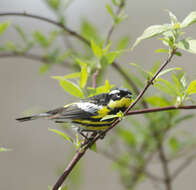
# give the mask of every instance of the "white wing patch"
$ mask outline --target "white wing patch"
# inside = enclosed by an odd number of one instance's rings
[[[121,92],[118,90],[113,90],[108,94],[112,95],[110,94],[117,94]]]
[[[79,108],[87,112],[94,113],[96,112],[104,106],[99,106],[95,104],[87,102],[80,102],[75,104],[79,107],[77,108]]]

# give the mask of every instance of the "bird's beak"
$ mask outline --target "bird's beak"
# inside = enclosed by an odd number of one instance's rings
[[[126,97],[131,99],[132,98],[132,94],[128,94],[127,96],[126,94]]]

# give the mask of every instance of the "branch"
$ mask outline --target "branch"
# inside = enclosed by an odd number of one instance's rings
[[[139,88],[138,90],[137,86],[132,80],[129,76],[123,69],[124,68],[120,67],[120,65],[115,62],[113,62],[112,67],[113,65],[113,69],[114,67],[121,75],[130,85],[133,89],[136,94],[139,94]],[[148,108],[148,106],[145,100],[142,100],[142,105],[144,108]]]
[[[191,155],[187,158],[186,158],[182,164],[175,170],[171,178],[172,178],[173,181],[176,177],[177,179],[177,177],[183,170],[184,172],[184,168],[185,169],[195,160],[196,156],[194,153],[193,155]]]
[[[164,183],[165,185],[167,190],[172,190],[171,181],[172,181],[169,171],[168,161],[167,161],[166,157],[162,143],[162,141],[159,141],[159,148],[158,146],[159,150],[158,148],[159,154],[159,158],[160,158],[163,170],[163,173],[165,177]]]
[[[90,42],[82,36],[76,32],[72,30],[60,22],[50,19],[46,17],[33,14],[30,14],[25,12],[21,13],[17,12],[3,12],[5,13],[0,13],[0,17],[3,16],[15,16],[28,17],[40,20],[57,26],[59,27],[72,36],[73,36],[83,42],[89,46],[90,46]]]
[[[113,22],[108,32],[108,34],[105,41],[104,45],[105,47],[108,43],[110,39],[115,28],[116,24],[117,23]],[[120,4],[119,4],[115,14],[116,17],[118,17],[122,10],[125,5],[125,0],[121,0]]]
[[[191,109],[196,109],[196,105],[190,105],[186,106],[170,106],[162,107],[154,108],[150,108],[138,110],[129,111],[126,115],[126,116],[131,115],[143,114],[148,113],[159,112],[163,111],[176,110]]]
[[[25,53],[9,52],[3,52],[5,53],[0,53],[0,58],[7,58],[16,57],[20,57],[33,60],[38,61],[42,63],[49,64],[49,62],[47,61],[49,61],[47,57],[40,55],[29,53],[23,52]],[[70,63],[66,62],[62,63],[64,64],[60,64],[67,67],[68,68],[70,68]]]
[[[61,28],[62,29],[72,36],[76,38],[84,43],[90,47],[90,41],[89,41],[79,34],[61,23],[51,19],[41,16],[33,14],[30,14],[25,12],[21,13],[17,12],[3,12],[5,13],[0,13],[0,17],[5,16],[16,16],[27,17],[43,21],[54,25]],[[122,70],[120,66],[116,67],[115,65],[117,65],[115,62],[113,66],[113,63],[112,65],[120,74],[121,72],[122,77],[126,79],[126,81],[128,77],[127,77],[119,70]],[[131,86],[135,86],[133,82],[130,82],[131,79],[129,79],[128,82],[129,82]],[[109,41],[112,32],[109,33],[107,37]],[[18,56],[19,58],[19,55],[7,55],[10,56]],[[34,58],[36,59],[35,56]],[[4,57],[6,57],[5,55]],[[23,57],[25,57],[24,55]]]
[[[121,121],[121,118],[117,118],[111,125],[111,126],[101,133],[95,136],[96,135],[92,134],[88,141],[85,143],[84,144],[82,149],[81,149],[77,152],[72,160],[63,173],[61,177],[60,177],[55,185],[52,190],[58,190],[59,186],[60,187],[67,177],[77,163],[84,155],[87,150],[99,139],[103,138],[104,134],[105,135]],[[159,69],[152,78],[153,79],[149,80],[144,88],[140,93],[135,100],[128,108],[124,113],[126,116],[130,109],[132,109],[136,104],[143,96],[144,94],[156,78],[160,72],[164,69],[171,60],[175,52],[175,50],[173,50],[168,57],[161,67]]]

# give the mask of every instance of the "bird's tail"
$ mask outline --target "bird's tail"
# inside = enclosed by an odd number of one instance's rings
[[[46,117],[46,118],[52,115],[48,113],[40,113],[42,114],[38,114],[25,117],[17,118],[16,119],[16,120],[21,122],[35,120],[33,119],[44,118]]]

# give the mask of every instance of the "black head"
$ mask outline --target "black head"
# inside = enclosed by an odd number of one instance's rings
[[[113,89],[109,94],[109,99],[115,100],[119,100],[123,98],[123,97],[130,98],[131,100],[132,96],[132,93],[128,90],[130,89],[122,88],[115,88],[117,89]]]

